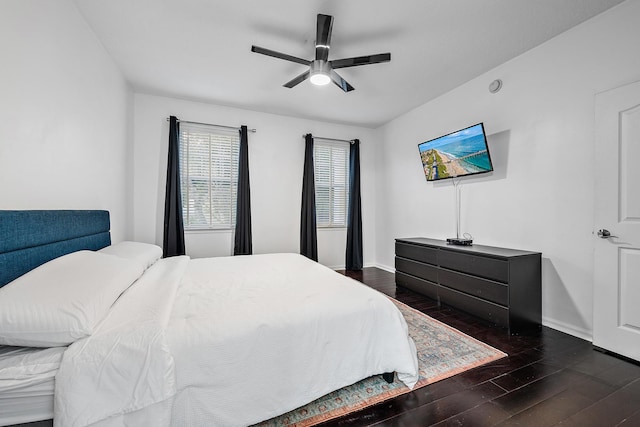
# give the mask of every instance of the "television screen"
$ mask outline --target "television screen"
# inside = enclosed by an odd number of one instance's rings
[[[493,169],[482,122],[473,126],[422,143],[418,145],[425,175],[428,182],[442,179],[466,176],[493,171]]]

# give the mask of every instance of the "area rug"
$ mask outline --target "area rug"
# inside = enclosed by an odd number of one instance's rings
[[[506,357],[506,354],[416,310],[394,299],[390,298],[398,307],[404,316],[408,325],[409,334],[413,339],[417,348],[420,379],[413,390],[419,388],[481,365]],[[300,427],[310,426],[345,415],[411,391],[402,383],[397,380],[389,384],[379,374],[326,395],[302,407],[280,416],[263,422],[257,425],[261,427],[291,426]]]

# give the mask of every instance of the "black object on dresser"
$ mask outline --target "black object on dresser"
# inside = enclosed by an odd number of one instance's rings
[[[541,325],[541,253],[479,245],[467,246],[449,246],[445,241],[423,238],[396,238],[395,253],[396,283],[434,299],[441,303],[453,306],[503,327],[507,327],[510,333],[515,334]]]

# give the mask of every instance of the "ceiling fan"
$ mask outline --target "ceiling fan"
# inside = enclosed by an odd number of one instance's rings
[[[328,60],[333,20],[332,16],[321,14],[317,14],[317,31],[315,49],[315,60],[308,60],[267,49],[253,45],[251,49],[253,52],[309,66],[308,70],[283,85],[285,87],[292,88],[308,78],[310,79],[311,83],[318,85],[325,85],[332,81],[345,92],[353,91],[355,88],[334,71],[336,69],[364,65],[386,62],[390,61],[390,53],[372,55],[333,60]]]

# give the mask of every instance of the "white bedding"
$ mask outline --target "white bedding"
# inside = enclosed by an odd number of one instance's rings
[[[7,425],[30,422],[45,419],[51,419],[53,415],[54,378],[60,364],[65,347],[47,348],[49,349],[0,346],[0,425]]]
[[[381,294],[297,254],[273,254],[190,260],[186,257],[175,257],[158,261],[120,298],[94,335],[72,344],[66,352],[57,376],[55,424],[62,426],[109,425],[134,425],[141,423],[157,426],[238,426],[256,423],[303,405],[329,392],[375,374],[396,371],[399,379],[412,388],[418,378],[415,346],[408,336],[404,318],[391,301]]]

